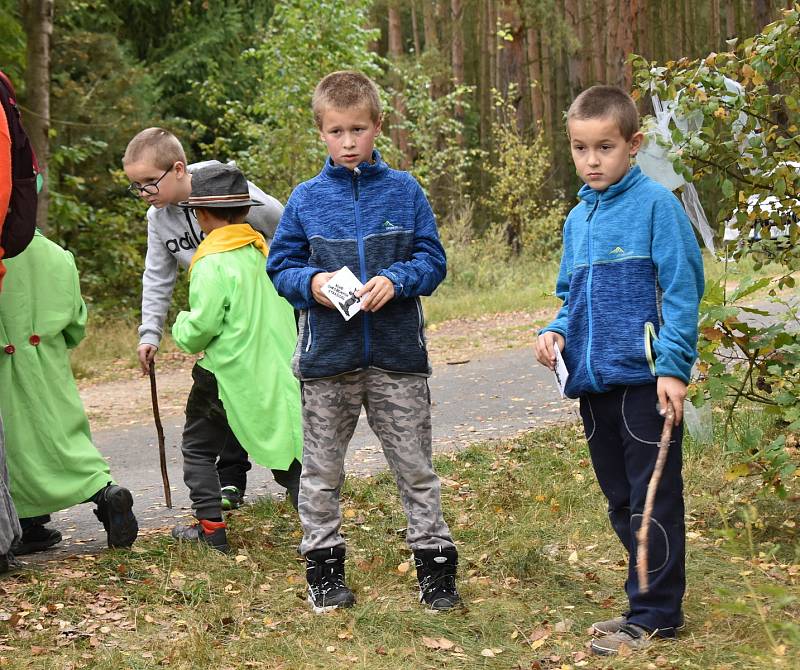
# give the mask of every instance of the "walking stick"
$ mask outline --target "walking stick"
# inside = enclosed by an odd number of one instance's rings
[[[159,456],[163,487],[166,505],[170,509],[172,509],[171,493],[167,469],[165,449],[165,440],[163,428],[160,418],[158,402],[154,359],[149,362],[149,373],[152,405],[158,440]]]
[[[668,401],[661,437],[659,442],[657,459],[648,486],[640,529],[637,533],[638,546],[637,551],[637,572],[639,589],[641,593],[647,593],[649,589],[648,576],[649,559],[648,554],[648,540],[650,523],[652,515],[656,492],[663,472],[668,453],[674,421],[674,409],[672,403]]]

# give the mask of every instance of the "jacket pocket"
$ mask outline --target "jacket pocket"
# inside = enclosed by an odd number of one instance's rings
[[[644,325],[644,347],[645,355],[650,371],[653,376],[656,376],[656,369],[655,352],[653,348],[653,342],[658,340],[656,333],[654,323],[647,321]]]

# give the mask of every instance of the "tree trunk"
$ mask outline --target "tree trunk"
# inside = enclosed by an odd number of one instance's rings
[[[604,40],[605,32],[604,28],[605,12],[604,0],[598,0],[595,2],[589,2],[589,6],[591,14],[591,28],[592,38],[588,43],[592,45],[591,49],[593,64],[593,79],[595,83],[606,83],[605,60],[605,51]]]
[[[710,29],[710,37],[712,44],[712,51],[718,51],[722,48],[721,43],[720,9],[720,0],[711,0],[711,3],[709,11]]]
[[[618,49],[617,35],[620,28],[620,23],[618,18],[619,0],[606,0],[605,30],[606,34],[605,67],[605,82],[609,84],[614,84],[618,82],[619,74],[619,70],[617,58],[617,47]],[[624,4],[626,0],[621,0]]]
[[[462,22],[463,9],[462,0],[451,0],[452,41],[451,46],[453,81],[454,85],[458,87],[464,84],[464,38]],[[459,102],[454,109],[456,120],[463,121],[463,108]],[[463,144],[463,136],[459,132],[458,137],[459,144]]]
[[[439,44],[436,20],[436,4],[435,0],[423,0],[423,25],[425,45],[426,51],[435,50],[439,48]]]
[[[485,149],[490,145],[491,139],[491,77],[490,73],[491,67],[491,56],[489,52],[489,36],[488,7],[487,0],[482,0],[479,5],[479,24],[480,28],[477,35],[479,54],[478,90],[479,102],[480,126],[481,146]]]
[[[421,54],[421,46],[416,9],[416,0],[410,0],[412,31],[415,55],[418,59]]]
[[[569,34],[567,38],[568,66],[568,95],[571,100],[585,85],[586,78],[583,66],[582,50],[577,46],[581,44],[580,19],[580,0],[564,0],[564,11],[566,23],[569,28]]]
[[[405,106],[402,94],[399,90],[400,86],[399,78],[395,77],[393,83],[398,90],[394,100],[395,113],[391,115],[390,136],[393,142],[401,151],[403,158],[401,169],[409,169],[410,159],[407,131],[399,126],[405,121]],[[388,8],[388,47],[390,59],[397,62],[403,55],[403,44],[402,25],[400,12],[396,5],[390,4]]]
[[[755,28],[759,33],[770,21],[770,8],[768,0],[755,0],[753,10],[754,14]]]
[[[27,43],[25,83],[26,106],[30,112],[24,116],[25,127],[34,149],[44,178],[43,187],[38,197],[37,216],[37,224],[43,231],[47,230],[49,200],[48,187],[49,138],[50,120],[50,49],[53,26],[54,0],[21,0],[20,6]]]
[[[527,32],[527,50],[530,87],[531,103],[534,124],[543,123],[542,75],[542,68],[540,52],[539,36],[537,27],[528,27]]]
[[[735,4],[736,0],[725,0],[726,20],[726,39],[731,39],[737,35]]]
[[[615,52],[617,73],[616,83],[626,90],[630,89],[632,79],[631,68],[627,61],[628,55],[633,52],[634,27],[637,19],[636,15],[637,7],[636,0],[622,0],[618,5],[618,11]]]

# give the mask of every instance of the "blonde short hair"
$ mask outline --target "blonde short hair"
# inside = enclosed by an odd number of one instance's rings
[[[584,120],[608,117],[613,118],[617,125],[621,135],[628,142],[639,129],[639,115],[635,103],[629,94],[617,86],[601,85],[595,85],[584,91],[577,96],[570,106],[567,113],[567,122],[573,119]]]
[[[362,73],[355,71],[338,71],[329,74],[322,79],[316,87],[312,99],[312,108],[316,124],[321,128],[323,112],[330,107],[339,110],[355,108],[367,108],[374,124],[381,120],[382,108],[378,88],[372,80]]]
[[[166,170],[179,161],[186,163],[186,155],[180,142],[174,134],[162,128],[152,127],[139,132],[128,144],[123,159],[123,165],[127,165],[144,160],[150,160],[158,169]]]

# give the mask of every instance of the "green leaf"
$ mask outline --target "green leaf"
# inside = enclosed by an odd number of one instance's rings
[[[721,189],[723,194],[726,198],[732,198],[734,194],[734,186],[732,182],[728,179],[724,179],[721,185]]]

